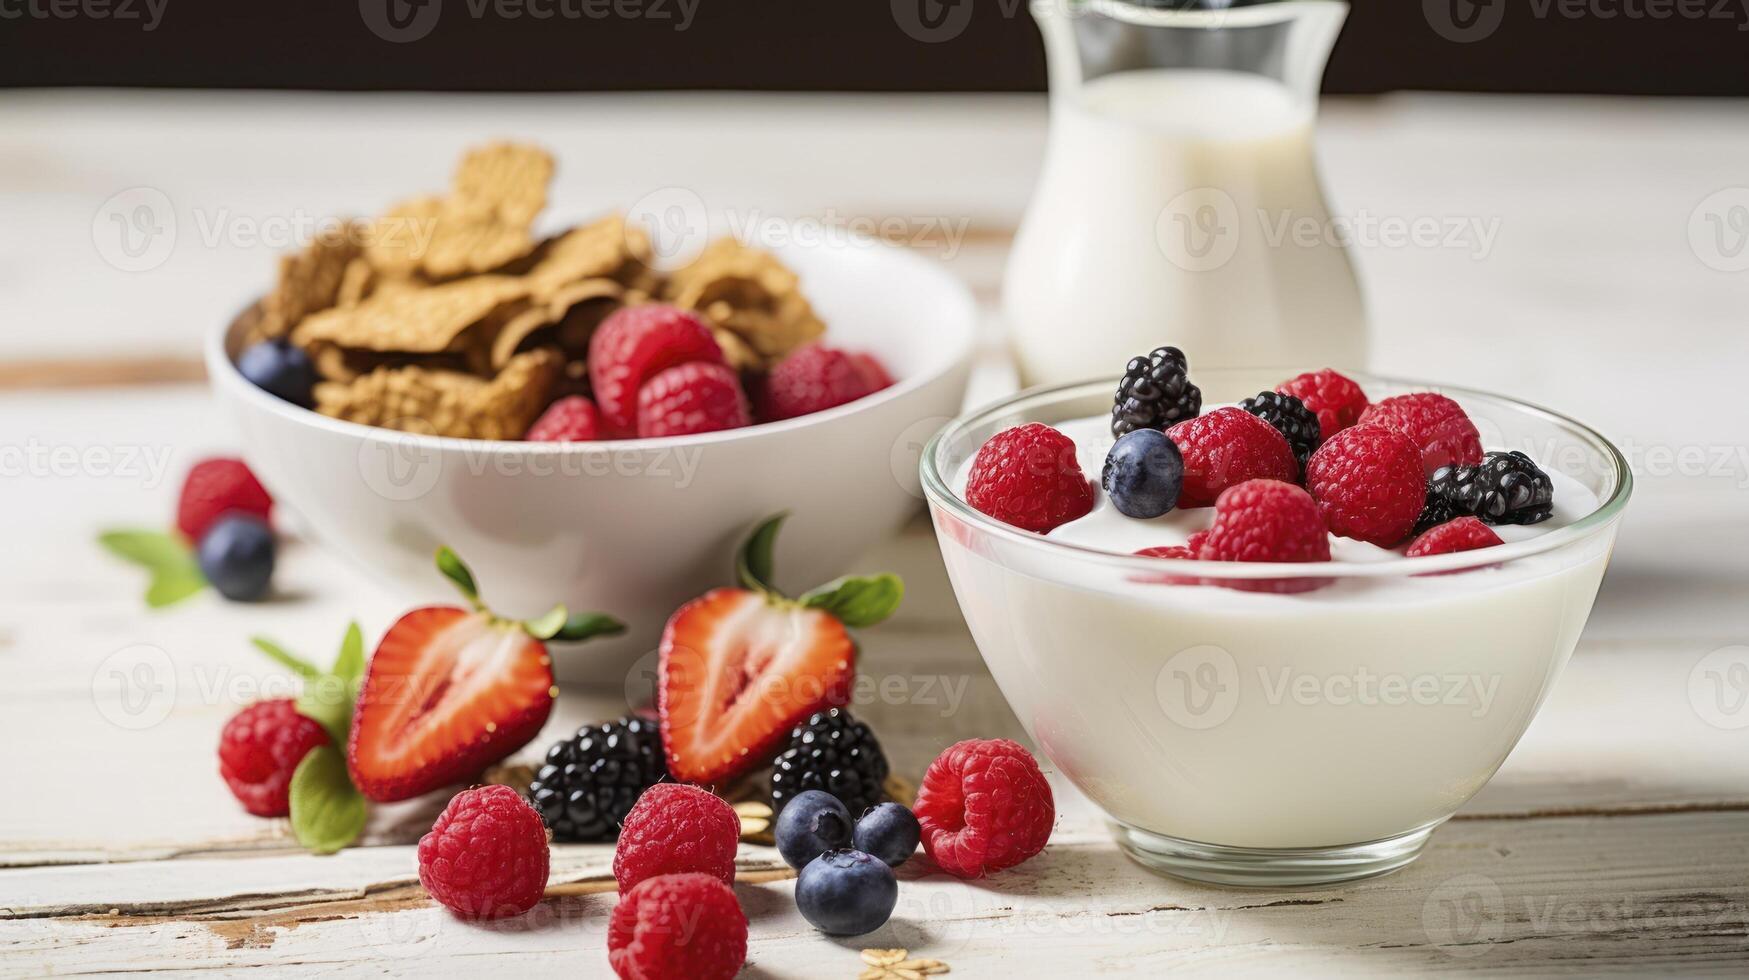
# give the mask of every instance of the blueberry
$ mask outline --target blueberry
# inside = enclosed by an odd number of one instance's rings
[[[261,598],[267,592],[275,564],[275,542],[271,528],[258,518],[240,513],[219,518],[202,536],[197,547],[198,565],[210,584],[226,598],[238,601],[249,601]]]
[[[854,936],[870,932],[882,926],[889,918],[897,902],[897,882],[891,868],[879,859],[858,850],[840,849],[823,853],[802,869],[795,890],[796,901],[801,914],[817,928],[830,935]]]
[[[259,342],[244,350],[236,365],[245,378],[258,387],[286,401],[305,407],[312,405],[312,391],[317,379],[313,364],[304,351],[282,338]]]
[[[818,790],[807,790],[793,797],[782,809],[775,824],[774,834],[778,850],[787,863],[798,869],[804,868],[823,852],[843,847],[849,843],[852,831],[852,820],[845,805],[830,793]]]
[[[914,852],[919,843],[921,834],[919,823],[911,810],[899,803],[885,802],[868,809],[857,822],[853,834],[853,844],[856,849],[875,856],[891,867],[897,867],[905,862]]]
[[[1118,511],[1129,517],[1147,519],[1162,516],[1176,506],[1182,486],[1184,469],[1183,458],[1178,448],[1161,430],[1144,428],[1132,431],[1119,438],[1107,455],[1100,483]]]

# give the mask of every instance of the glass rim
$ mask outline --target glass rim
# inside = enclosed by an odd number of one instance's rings
[[[1313,578],[1381,578],[1428,574],[1502,564],[1561,548],[1600,533],[1618,518],[1632,494],[1634,481],[1630,466],[1618,448],[1599,432],[1570,416],[1536,404],[1473,388],[1356,371],[1344,372],[1356,381],[1453,394],[1472,400],[1487,402],[1561,426],[1591,445],[1609,464],[1616,482],[1611,495],[1573,523],[1529,539],[1469,551],[1418,557],[1399,556],[1375,561],[1277,562],[1234,562],[1137,556],[1061,541],[1008,525],[975,509],[950,488],[937,463],[941,449],[952,436],[1023,406],[1113,391],[1119,378],[1086,380],[1029,388],[964,413],[935,432],[925,445],[920,460],[920,476],[925,495],[931,505],[943,507],[978,530],[1050,552],[1127,571],[1158,574],[1164,566],[1211,579]],[[1202,372],[1206,376],[1249,373],[1257,369],[1225,369]]]

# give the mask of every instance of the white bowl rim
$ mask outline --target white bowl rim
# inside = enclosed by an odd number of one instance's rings
[[[958,335],[936,336],[932,342],[948,349],[932,364],[882,390],[832,409],[784,420],[695,435],[577,442],[533,442],[522,440],[487,440],[409,432],[333,418],[284,400],[261,389],[244,378],[225,347],[242,314],[215,326],[206,337],[205,360],[209,379],[216,385],[222,385],[253,406],[300,424],[355,438],[371,438],[439,450],[476,453],[526,453],[534,455],[603,455],[716,445],[777,436],[865,411],[897,399],[933,383],[968,363],[977,341],[977,306],[967,285],[939,265],[901,247],[874,239],[861,238],[843,243],[785,246],[803,250],[877,250],[883,259],[910,266],[906,274],[933,279],[954,297],[942,310],[941,323],[959,323]]]
[[[919,460],[922,487],[930,505],[943,507],[979,531],[1076,559],[1155,576],[1168,567],[1209,579],[1379,578],[1423,575],[1503,564],[1520,558],[1551,551],[1591,536],[1619,519],[1633,491],[1635,481],[1629,463],[1612,441],[1578,420],[1536,404],[1473,388],[1357,371],[1345,371],[1350,378],[1492,402],[1571,430],[1609,462],[1615,482],[1612,494],[1576,521],[1539,536],[1482,549],[1418,557],[1401,556],[1374,561],[1278,562],[1234,562],[1137,556],[1056,540],[1006,524],[977,510],[950,488],[935,459],[948,438],[960,430],[1032,400],[1081,396],[1115,389],[1118,378],[1090,379],[1027,389],[966,412],[937,431],[925,446]],[[1248,373],[1249,369],[1223,369],[1232,373]]]

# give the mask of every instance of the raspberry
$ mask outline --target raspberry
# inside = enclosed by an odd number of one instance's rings
[[[418,845],[419,878],[431,897],[462,919],[491,919],[525,913],[541,900],[548,880],[550,857],[545,827],[538,813],[522,796],[508,786],[492,785],[466,790],[453,798]]]
[[[209,527],[220,517],[229,512],[241,512],[256,516],[271,525],[272,498],[240,459],[230,458],[210,458],[198,462],[192,467],[184,481],[178,505],[177,526],[190,541],[198,541]]]
[[[1033,757],[1019,744],[1005,739],[973,740],[957,742],[931,763],[922,780],[913,810],[921,825],[924,850],[943,870],[963,878],[975,878],[1020,864],[1041,852],[1048,840],[1056,816],[1051,789]]]
[[[612,867],[622,895],[642,881],[656,876],[699,871],[732,885],[734,878],[734,859],[740,835],[740,819],[726,801],[701,788],[678,783],[659,783],[645,791],[623,821]]]
[[[894,380],[883,364],[871,354],[864,352],[851,352],[850,357],[857,367],[871,393],[892,386]]]
[[[1080,469],[1073,441],[1054,428],[1038,423],[1030,423],[995,434],[980,448],[969,473],[965,497],[968,503],[982,512],[1017,528],[1042,533],[1087,514],[1093,507],[1092,487]]]
[[[763,418],[772,421],[796,417],[822,411],[853,401],[884,387],[885,371],[867,355],[858,355],[812,343],[797,350],[773,366],[765,381],[761,406]]]
[[[1299,465],[1286,438],[1267,422],[1239,408],[1223,407],[1201,416],[1178,423],[1167,430],[1167,434],[1179,448],[1184,460],[1183,484],[1178,501],[1179,508],[1212,506],[1222,490],[1252,479],[1269,479],[1294,482],[1299,474]]]
[[[1225,490],[1217,500],[1215,520],[1198,547],[1198,557],[1205,560],[1247,562],[1318,562],[1330,560],[1329,535],[1316,503],[1306,491],[1295,485],[1271,480],[1251,480]],[[1327,578],[1219,579],[1219,584],[1246,591],[1292,593],[1308,591],[1329,583]]]
[[[1277,386],[1276,391],[1296,397],[1319,418],[1322,439],[1328,440],[1338,432],[1356,423],[1362,413],[1368,406],[1368,400],[1359,384],[1329,368],[1299,375]]]
[[[556,442],[595,441],[599,436],[599,416],[596,406],[587,397],[572,395],[558,400],[551,404],[530,427],[524,437],[527,441]]]
[[[736,372],[724,365],[699,362],[693,362],[664,369],[645,382],[637,397],[637,434],[641,437],[679,436],[738,428],[751,424],[750,412]]]
[[[1410,533],[1425,503],[1426,481],[1419,450],[1408,439],[1383,426],[1368,425],[1345,428],[1315,452],[1307,465],[1306,488],[1317,503],[1331,532],[1384,547],[1394,547]]]
[[[587,358],[592,388],[602,418],[611,433],[632,433],[636,428],[639,391],[647,380],[667,368],[694,361],[723,364],[722,352],[704,321],[693,313],[663,304],[624,307],[608,316],[591,335]]]
[[[310,750],[330,742],[330,738],[319,723],[298,713],[291,699],[271,699],[250,705],[232,717],[222,729],[218,751],[221,775],[234,795],[248,812],[257,816],[277,817],[289,815],[289,784],[296,766]]]
[[[1186,546],[1156,546],[1137,550],[1133,553],[1137,556],[1173,559],[1188,559],[1193,560],[1198,557],[1195,551]]]
[[[649,878],[623,894],[611,915],[607,938],[609,963],[621,980],[730,980],[745,961],[748,927],[746,917],[729,886],[708,874],[684,873]]]
[[[1420,448],[1424,470],[1428,475],[1446,465],[1475,465],[1482,460],[1482,448],[1479,433],[1460,405],[1445,395],[1428,392],[1393,396],[1372,405],[1362,413],[1358,425],[1382,425],[1406,437]]]
[[[1464,516],[1433,527],[1416,537],[1405,552],[1408,557],[1417,557],[1459,552],[1495,546],[1504,543],[1498,534],[1476,517]]]

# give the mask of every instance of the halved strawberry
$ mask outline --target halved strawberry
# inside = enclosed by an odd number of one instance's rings
[[[737,570],[744,588],[719,588],[681,607],[667,622],[659,647],[658,710],[669,771],[679,781],[716,784],[768,761],[793,727],[815,711],[849,701],[856,648],[845,628],[873,625],[896,609],[903,594],[902,583],[893,575],[841,579],[792,600],[770,587],[771,557],[780,516],[761,525],[744,548]]]
[[[666,625],[660,647],[658,705],[669,770],[679,780],[696,783],[715,783],[761,762],[773,753],[779,741],[798,723],[816,710],[848,702],[855,649],[842,623],[828,613],[746,589],[724,588],[710,592],[678,609]]]
[[[548,719],[556,691],[546,646],[515,624],[495,623],[490,615],[447,605],[418,608],[402,616],[381,640],[371,660],[355,711],[347,755],[355,784],[368,798],[383,802],[410,798],[444,785],[469,779],[530,741]]]
[[[352,720],[347,755],[352,781],[366,797],[379,802],[402,800],[473,777],[533,740],[547,719],[557,692],[545,639],[578,640],[624,628],[611,619],[592,614],[569,617],[561,606],[536,621],[522,622],[499,618],[480,605],[471,574],[446,548],[439,552],[439,566],[476,605],[473,610],[452,606],[422,606],[403,615],[381,639],[368,665]]]

